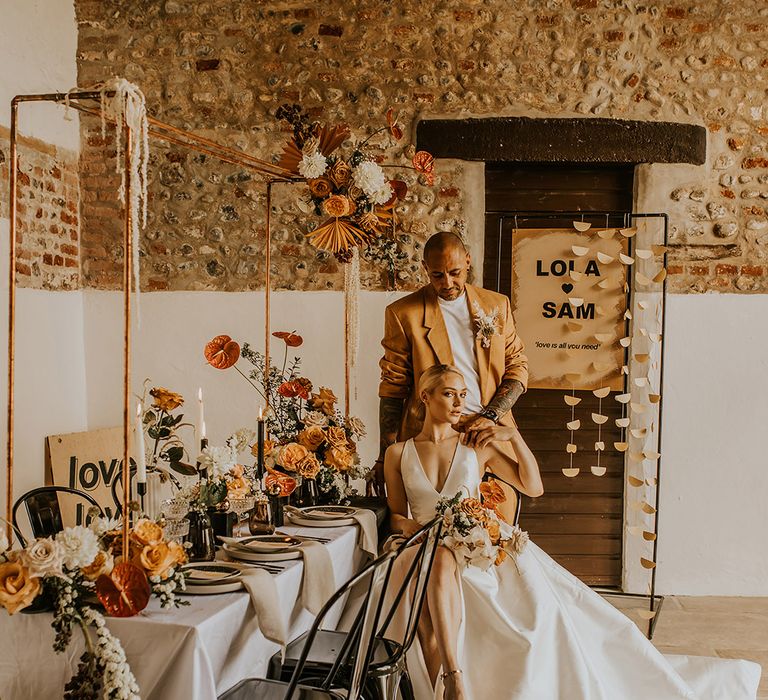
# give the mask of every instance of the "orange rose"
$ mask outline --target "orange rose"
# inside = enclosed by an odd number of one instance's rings
[[[499,544],[500,538],[501,536],[499,523],[494,520],[489,520],[486,526],[486,528],[489,534],[492,544],[495,545]]]
[[[318,426],[309,426],[300,432],[298,436],[299,443],[311,451],[317,450],[326,440],[326,435],[322,428]]]
[[[188,558],[186,550],[183,545],[176,541],[171,541],[168,545],[170,551],[174,558],[175,565],[182,565],[188,562]]]
[[[321,466],[315,454],[313,453],[309,453],[306,458],[297,465],[297,471],[300,476],[306,479],[315,479],[320,470]]]
[[[264,456],[266,457],[270,455],[274,449],[275,445],[275,441],[268,439],[264,439]],[[258,457],[258,443],[254,443],[251,448],[251,452],[254,457]]]
[[[286,469],[290,471],[296,471],[297,466],[308,454],[307,448],[300,444],[293,442],[285,445],[281,449],[277,459],[278,463]]]
[[[329,216],[337,218],[344,217],[351,215],[355,209],[355,205],[348,197],[341,195],[332,195],[323,202],[323,209]]]
[[[162,579],[167,578],[168,572],[176,563],[178,555],[177,551],[164,542],[157,543],[159,544],[145,546],[134,560],[133,563],[142,568],[146,573],[148,577],[158,576]]]
[[[109,575],[113,569],[114,563],[113,555],[109,551],[100,550],[90,565],[81,569],[83,576],[90,581],[96,581],[102,575]]]
[[[154,387],[149,393],[154,399],[153,406],[164,411],[169,412],[183,405],[184,400],[182,395],[161,387]]]
[[[485,522],[487,519],[487,514],[480,501],[474,498],[464,498],[459,505],[460,510],[470,517],[480,522]]]
[[[324,413],[329,416],[333,415],[335,405],[338,400],[333,391],[325,387],[320,387],[319,393],[313,394],[310,400],[312,407],[323,412]]]
[[[341,188],[347,185],[351,178],[351,168],[344,160],[338,159],[328,171],[328,175],[333,183],[337,188]]]
[[[0,606],[6,608],[11,615],[29,606],[33,601],[40,591],[41,585],[39,578],[30,576],[29,570],[17,561],[11,561],[0,564]]]
[[[347,450],[341,448],[333,447],[325,452],[325,460],[328,465],[342,472],[347,471],[352,466],[353,460],[353,454]]]
[[[235,477],[227,479],[226,483],[228,496],[234,498],[243,498],[249,495],[251,488],[247,479],[242,476],[235,476]]]
[[[348,440],[345,428],[334,426],[327,428],[327,439],[329,444],[333,447],[344,449],[349,449],[348,444]]]
[[[140,519],[134,526],[131,536],[134,541],[141,545],[155,545],[163,541],[163,532],[161,526],[152,520],[144,519]]]
[[[327,196],[331,193],[332,187],[331,181],[327,178],[323,177],[308,180],[309,190],[313,197],[322,198]]]

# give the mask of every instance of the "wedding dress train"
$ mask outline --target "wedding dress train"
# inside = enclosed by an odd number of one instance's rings
[[[472,566],[460,568],[459,582],[462,593],[463,607],[459,643],[459,656],[468,700],[755,700],[761,666],[748,661],[661,655],[629,619],[559,565],[531,541],[515,562],[508,558],[499,566],[484,571]],[[412,517],[422,524],[433,518],[437,501],[463,490],[477,498],[480,476],[475,450],[459,443],[442,491],[438,493],[425,475],[412,441],[407,442],[402,453],[401,472]],[[408,654],[408,667],[417,700],[442,698],[442,684],[432,690],[417,640]]]

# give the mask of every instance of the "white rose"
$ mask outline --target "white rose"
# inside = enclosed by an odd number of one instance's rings
[[[328,427],[328,417],[320,411],[309,411],[304,415],[303,421],[305,428],[316,426],[319,427]]]
[[[305,178],[310,179],[320,177],[327,170],[328,164],[327,160],[323,154],[318,151],[310,154],[304,154],[301,161],[298,166],[299,173]]]
[[[60,545],[51,538],[38,538],[25,549],[20,552],[19,557],[22,564],[27,567],[32,577],[55,576],[62,576],[63,554]]]

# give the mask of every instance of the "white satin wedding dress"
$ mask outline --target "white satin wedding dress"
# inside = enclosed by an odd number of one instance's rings
[[[516,562],[509,559],[485,572],[472,566],[460,569],[463,610],[459,641],[459,654],[468,700],[755,700],[761,667],[748,661],[682,656],[662,656],[629,619],[559,565],[531,541]],[[437,501],[442,496],[452,496],[465,487],[472,496],[479,496],[479,470],[475,451],[459,443],[442,491],[438,494],[425,475],[412,440],[407,441],[402,454],[401,472],[412,517],[422,524],[434,518]],[[417,640],[408,654],[408,667],[417,700],[442,699],[442,684],[432,690]]]

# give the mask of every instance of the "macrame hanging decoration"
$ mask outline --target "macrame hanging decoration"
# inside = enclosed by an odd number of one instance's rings
[[[114,78],[93,88],[100,93],[101,123],[102,138],[106,137],[108,120],[115,123],[116,141],[116,170],[121,176],[121,182],[118,194],[120,200],[130,213],[133,256],[132,263],[136,301],[136,314],[139,325],[141,320],[139,304],[140,277],[139,260],[139,228],[145,228],[147,221],[147,179],[149,150],[147,113],[144,95],[138,87],[123,78]],[[125,126],[131,131],[130,151],[131,167],[128,176],[130,180],[129,201],[126,202],[126,173],[122,163],[123,143],[122,134]]]
[[[357,395],[357,362],[359,351],[359,299],[360,277],[360,260],[358,247],[353,247],[351,251],[352,255],[350,261],[344,265],[344,287],[345,321],[346,363],[345,380],[349,382],[349,394],[356,399]],[[346,406],[347,414],[351,406]]]

